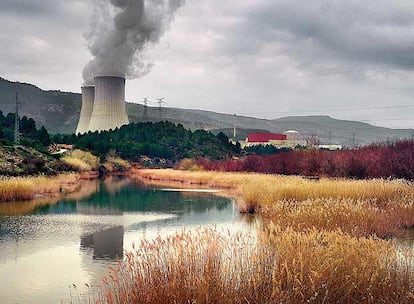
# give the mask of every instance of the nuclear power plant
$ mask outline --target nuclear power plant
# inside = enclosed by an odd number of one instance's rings
[[[121,126],[129,123],[125,106],[125,78],[112,76],[99,76],[94,78],[94,86],[86,86],[82,87],[82,106],[81,113],[77,129],[75,134],[83,134],[89,132],[110,130],[121,127]]]

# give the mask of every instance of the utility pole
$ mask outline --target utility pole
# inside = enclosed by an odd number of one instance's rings
[[[20,144],[20,128],[19,109],[19,104],[18,93],[16,93],[15,100],[15,121],[14,140],[14,144],[15,146],[19,146]]]
[[[355,148],[355,139],[356,133],[352,133],[352,147]]]
[[[149,120],[148,109],[147,104],[151,102],[148,99],[148,97],[145,97],[143,101],[142,101],[144,105],[143,120],[143,121],[147,121]]]
[[[233,137],[236,142],[236,134],[237,136],[236,131],[236,114],[234,114],[234,117],[235,121],[234,119],[233,132]]]
[[[162,104],[165,103],[164,99],[166,98],[164,97],[157,99],[157,102],[159,106],[159,118],[161,122],[162,119]]]

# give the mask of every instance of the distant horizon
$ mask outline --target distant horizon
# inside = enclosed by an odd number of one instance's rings
[[[179,107],[181,106],[169,105],[168,104],[162,107],[165,108],[175,108],[185,110],[193,110],[197,111],[213,112],[218,114],[229,115],[231,116],[236,115],[240,117],[254,118],[257,119],[270,120],[268,121],[275,120],[290,117],[327,117],[335,120],[356,122],[363,123],[376,127],[380,127],[397,130],[414,130],[414,127],[400,128],[396,128],[390,127],[383,125],[379,125],[373,124],[367,121],[362,120],[358,120],[338,118],[329,114],[318,113],[300,114],[290,114],[286,113],[286,115],[279,116],[272,118],[249,115],[245,113],[234,113],[222,112],[214,110],[209,110],[201,108]],[[81,95],[81,92],[65,91],[58,89],[44,89],[37,85],[32,83],[9,79],[3,76],[0,76],[0,79],[13,83],[17,83],[34,86],[41,90],[46,91],[58,91],[68,93],[77,94]],[[127,103],[133,104],[137,104],[143,106],[143,104],[138,102],[133,102],[126,100]],[[158,108],[158,106],[154,106],[148,105],[148,107],[153,108]]]

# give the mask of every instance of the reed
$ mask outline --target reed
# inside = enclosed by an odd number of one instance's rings
[[[78,185],[77,181],[78,179],[75,174],[63,174],[53,177],[40,176],[34,177],[0,177],[0,201],[6,202],[9,201],[19,201],[32,200],[37,195],[45,195],[60,192],[72,192]]]
[[[25,178],[15,177],[16,178],[1,177],[0,182],[0,201],[26,200],[33,199],[34,195],[34,185],[33,181],[29,178]]]
[[[110,273],[95,290],[95,303],[149,303],[153,304],[182,303],[413,303],[414,272],[412,255],[407,252],[403,260],[390,242],[372,238],[353,238],[339,231],[321,232],[314,229],[299,232],[270,225],[256,244],[252,244],[252,239],[246,236],[224,237],[211,229],[180,233],[165,239],[158,238],[153,241],[143,241],[134,251],[127,254],[125,261],[111,269]]]
[[[405,203],[379,205],[366,201],[338,200],[330,200],[317,199],[300,202],[296,202],[288,201],[278,202],[262,210],[264,215],[265,221],[274,223],[283,228],[290,228],[296,231],[305,231],[312,228],[327,231],[335,231],[339,229],[348,234],[357,237],[374,235],[378,237],[385,238],[392,236],[398,236],[401,232],[401,228],[414,227],[414,211],[413,204],[403,204]]]

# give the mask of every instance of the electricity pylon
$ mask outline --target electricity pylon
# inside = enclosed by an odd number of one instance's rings
[[[166,98],[164,97],[160,98],[157,98],[157,102],[155,103],[158,103],[159,107],[159,118],[161,122],[162,119],[162,104],[166,103],[165,102],[164,99]]]
[[[144,121],[148,121],[149,119],[148,110],[148,106],[147,106],[150,102],[148,98],[149,97],[145,97],[142,102],[144,105],[143,119]]]
[[[19,104],[18,93],[16,93],[15,100],[15,119],[14,138],[14,144],[15,146],[19,146],[20,144],[20,128],[19,109]]]

